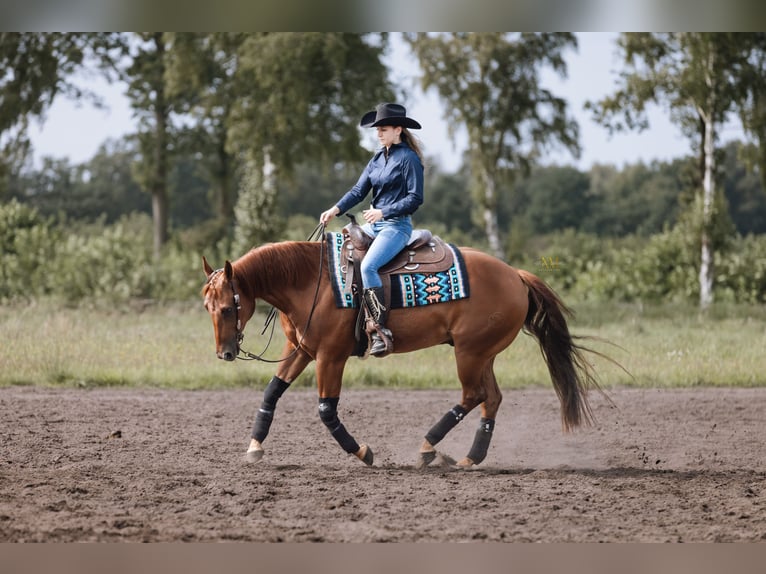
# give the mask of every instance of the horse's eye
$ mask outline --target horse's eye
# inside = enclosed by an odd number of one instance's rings
[[[232,312],[233,311],[232,307],[222,307],[221,310],[221,314],[225,316],[229,316]]]

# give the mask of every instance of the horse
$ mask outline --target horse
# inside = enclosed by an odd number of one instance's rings
[[[594,422],[587,391],[598,386],[592,367],[584,358],[585,350],[570,333],[567,320],[573,314],[551,287],[538,277],[474,248],[460,247],[471,285],[470,297],[426,306],[390,310],[388,325],[394,335],[394,353],[407,353],[445,343],[453,346],[458,378],[462,387],[462,399],[432,426],[419,449],[416,467],[424,468],[437,458],[436,446],[474,407],[481,406],[480,424],[468,454],[455,464],[460,468],[472,467],[485,461],[502,396],[493,368],[496,356],[511,345],[521,330],[537,340],[560,403],[561,422],[564,433]],[[355,350],[356,309],[337,308],[328,271],[328,255],[323,241],[287,241],[261,245],[215,271],[203,255],[203,268],[206,278],[201,294],[213,324],[217,358],[231,362],[240,355],[245,326],[254,314],[257,298],[270,304],[280,312],[280,322],[286,338],[275,373],[264,390],[263,401],[256,415],[245,460],[251,463],[262,461],[265,451],[263,443],[268,434],[279,399],[311,361],[315,361],[320,418],[342,449],[371,466],[375,457],[369,445],[357,442],[337,415],[345,365]]]

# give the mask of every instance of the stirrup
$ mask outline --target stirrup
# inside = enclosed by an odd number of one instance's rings
[[[371,340],[372,342],[370,350],[370,354],[377,357],[385,356],[393,352],[393,336],[391,331],[384,327],[378,327],[371,335]]]

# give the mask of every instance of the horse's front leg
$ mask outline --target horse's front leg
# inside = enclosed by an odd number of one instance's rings
[[[370,467],[373,463],[374,456],[371,449],[365,444],[360,445],[347,430],[339,418],[337,411],[342,383],[342,376],[346,360],[326,360],[318,359],[316,372],[319,395],[319,416],[333,437],[346,452],[354,455]]]
[[[295,351],[293,344],[287,341],[281,355],[285,360],[279,364],[276,373],[267,386],[264,392],[263,401],[256,415],[251,436],[250,444],[246,453],[246,461],[252,463],[258,462],[263,458],[264,452],[262,444],[269,432],[274,416],[278,400],[311,361],[311,357],[302,350]]]

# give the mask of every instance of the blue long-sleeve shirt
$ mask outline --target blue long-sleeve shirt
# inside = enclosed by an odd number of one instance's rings
[[[423,166],[418,156],[405,142],[390,146],[388,159],[385,154],[385,147],[378,150],[364,169],[358,181],[336,204],[342,214],[361,202],[372,189],[372,207],[381,210],[384,218],[412,215],[424,201]]]

